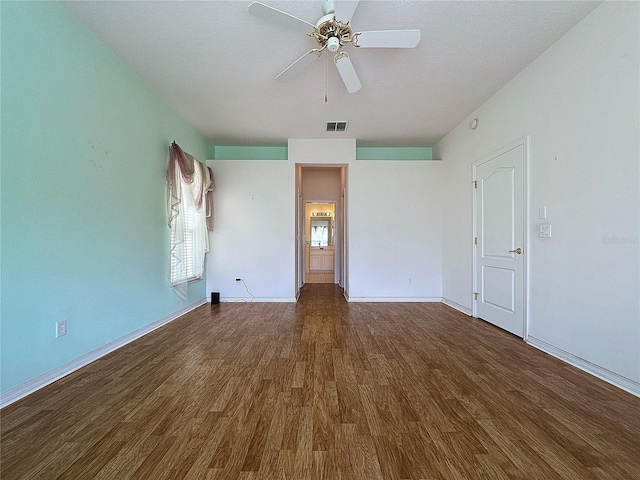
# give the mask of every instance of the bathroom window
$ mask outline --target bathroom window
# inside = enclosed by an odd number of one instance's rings
[[[329,245],[329,220],[311,220],[311,246],[316,246],[325,247]]]

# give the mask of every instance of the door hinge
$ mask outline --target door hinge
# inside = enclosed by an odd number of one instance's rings
[[[477,300],[478,300],[478,293],[476,292],[474,292],[474,299]]]
[[[478,240],[477,237],[474,237],[474,244],[476,245],[478,244]]]
[[[472,182],[474,186],[474,188],[478,189],[477,188],[477,181],[475,180]]]

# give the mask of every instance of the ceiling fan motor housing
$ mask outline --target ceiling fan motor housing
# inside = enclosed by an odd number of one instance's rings
[[[311,35],[316,41],[320,47],[325,48],[329,51],[334,53],[346,44],[353,41],[353,36],[351,28],[348,22],[346,23],[341,22],[335,18],[334,14],[330,13],[320,18],[316,24],[316,29]]]

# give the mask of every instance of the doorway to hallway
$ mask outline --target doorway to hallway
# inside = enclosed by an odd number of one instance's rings
[[[326,283],[337,284],[346,290],[347,266],[346,211],[346,188],[347,166],[326,166],[298,164],[296,168],[296,190],[297,194],[296,211],[296,277],[298,295],[303,285],[307,283]]]

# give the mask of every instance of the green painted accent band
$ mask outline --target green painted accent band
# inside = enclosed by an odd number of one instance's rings
[[[225,160],[288,160],[288,148],[286,147],[243,146],[215,146],[214,151],[214,159]]]
[[[220,160],[288,160],[288,147],[248,146],[215,146],[213,158]],[[356,147],[356,160],[399,160],[422,161],[433,160],[431,147]]]
[[[433,160],[431,147],[356,147],[356,160],[419,160],[417,161]]]

